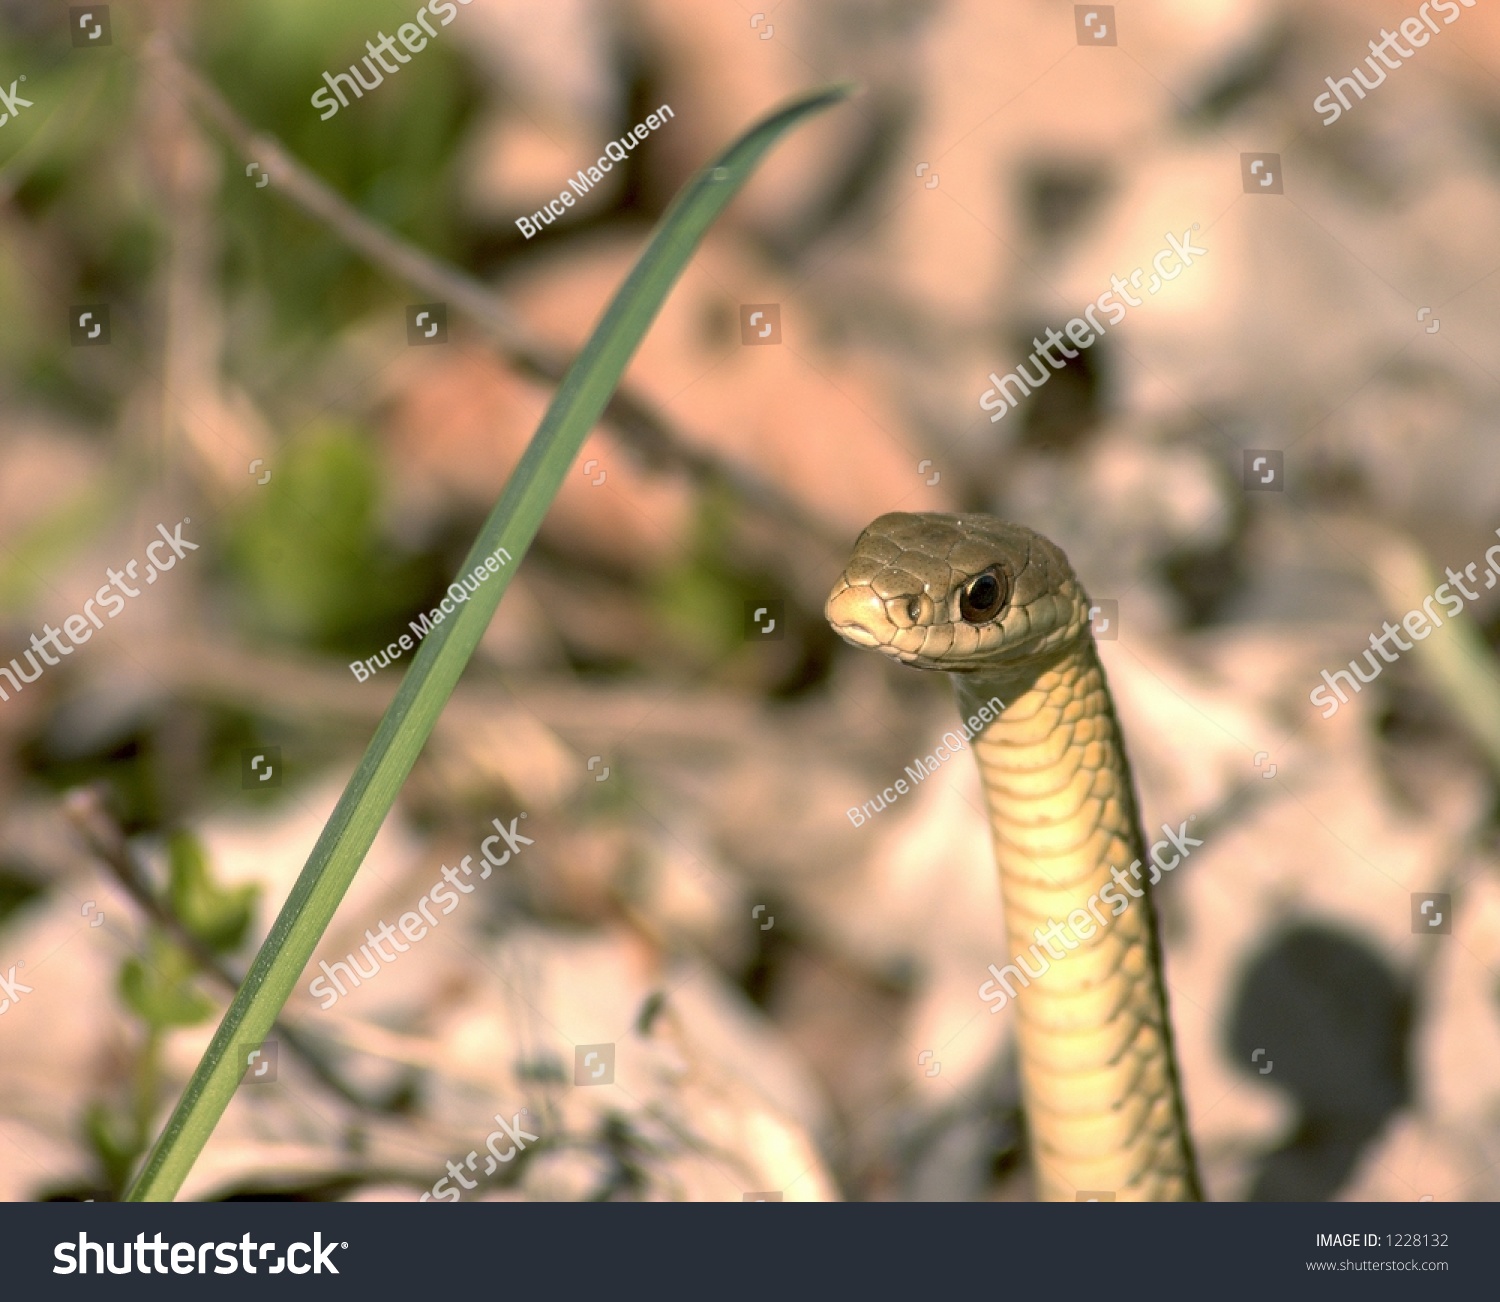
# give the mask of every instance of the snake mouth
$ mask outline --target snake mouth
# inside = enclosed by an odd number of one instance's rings
[[[886,649],[880,642],[876,635],[863,625],[851,623],[833,623],[834,631],[843,639],[855,645],[875,649]]]
[[[910,663],[916,658],[914,653],[906,651],[892,643],[882,642],[874,631],[862,624],[845,622],[832,624],[834,631],[846,641],[854,645],[878,651],[904,663]]]

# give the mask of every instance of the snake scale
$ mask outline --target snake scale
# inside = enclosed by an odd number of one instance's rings
[[[1011,954],[1026,955],[1049,923],[1104,899],[1123,898],[1110,872],[1147,862],[1132,776],[1088,618],[1089,600],[1060,548],[1029,529],[985,515],[891,513],[866,528],[824,611],[839,636],[915,667],[952,674],[963,716],[997,695],[1005,708],[972,742],[985,793]],[[1146,878],[1125,907],[1068,949],[1015,995],[1022,1095],[1039,1195],[1050,1201],[1104,1195],[1123,1201],[1196,1200],[1201,1194],[1175,1061],[1155,916]],[[1087,912],[1073,934],[1084,935]]]

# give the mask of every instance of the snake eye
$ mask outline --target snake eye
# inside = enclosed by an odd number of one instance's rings
[[[990,621],[1000,614],[1008,601],[1009,585],[1004,573],[997,567],[992,567],[976,577],[967,584],[960,595],[960,612],[964,620],[971,624],[982,624]]]

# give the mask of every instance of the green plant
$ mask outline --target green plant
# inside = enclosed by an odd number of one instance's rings
[[[118,987],[123,1002],[141,1024],[142,1032],[125,1085],[126,1099],[121,1103],[94,1102],[84,1116],[84,1128],[111,1191],[124,1190],[131,1170],[151,1140],[151,1122],[159,1102],[161,1050],[166,1037],[173,1029],[200,1024],[213,1014],[214,1001],[199,988],[200,965],[177,941],[153,924],[146,934],[143,954],[126,957],[121,966]],[[237,950],[249,929],[257,887],[223,888],[213,881],[205,850],[192,835],[179,832],[168,842],[168,875],[165,905],[187,934],[208,952],[221,956]]]
[[[837,86],[803,96],[754,126],[686,184],[663,216],[651,240],[562,381],[538,429],[460,570],[465,574],[502,549],[511,559],[423,640],[396,695],[239,990],[128,1196],[137,1201],[170,1199],[177,1193],[238,1085],[243,1069],[235,1048],[262,1040],[290,995],[480,639],[586,435],[602,414],[629,360],[706,230],[740,189],[765,153],[790,127],[846,97],[849,87]]]
[[[253,497],[238,519],[228,545],[229,559],[245,599],[245,619],[264,635],[303,641],[319,648],[352,654],[390,639],[392,625],[405,632],[405,619],[399,617],[419,605],[425,592],[421,565],[396,553],[379,531],[380,479],[371,438],[352,428],[325,425],[298,439],[287,451],[271,483]]]

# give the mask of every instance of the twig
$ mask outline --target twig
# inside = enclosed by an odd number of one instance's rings
[[[480,281],[417,248],[370,220],[296,159],[275,138],[248,125],[205,78],[181,60],[166,41],[156,41],[150,53],[166,74],[246,158],[259,163],[275,180],[275,189],[389,274],[454,307],[484,328],[508,364],[524,375],[553,384],[561,383],[572,358],[539,342],[497,295]],[[848,541],[812,515],[779,488],[723,456],[691,446],[648,402],[622,386],[612,397],[602,417],[650,468],[675,465],[700,487],[722,485],[753,508],[794,525],[837,549]]]
[[[1416,651],[1415,663],[1448,708],[1454,720],[1483,754],[1494,776],[1500,776],[1500,669],[1474,619],[1456,620],[1450,614],[1451,628]],[[1393,613],[1406,609],[1421,611],[1423,597],[1443,586],[1419,546],[1396,531],[1376,531],[1367,555],[1373,557],[1369,573],[1384,606]]]
[[[122,829],[107,809],[105,788],[100,783],[70,791],[63,802],[66,816],[82,836],[89,849],[110,871],[147,917],[186,951],[198,967],[233,995],[244,981],[190,931],[150,887],[139,870]],[[283,1042],[323,1084],[348,1103],[365,1111],[389,1112],[384,1104],[365,1097],[342,1079],[324,1055],[283,1018],[274,1025]]]

